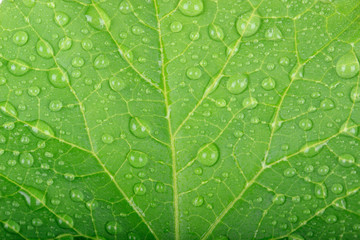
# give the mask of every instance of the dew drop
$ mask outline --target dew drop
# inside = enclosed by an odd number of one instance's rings
[[[24,198],[26,203],[30,209],[35,210],[36,210],[43,207],[43,203],[38,199],[44,199],[44,193],[40,191],[37,189],[31,187],[27,187],[27,191],[30,192],[31,192],[32,195],[31,195],[24,191],[19,191],[19,195],[20,193]],[[45,204],[45,199],[44,202]]]
[[[339,164],[344,167],[350,167],[354,165],[356,161],[354,157],[355,156],[353,156],[349,154],[343,154],[339,156],[338,161]]]
[[[16,222],[13,220],[8,220],[3,223],[4,224],[4,228],[7,232],[14,233],[18,233],[20,230],[20,225]]]
[[[244,37],[248,37],[254,35],[258,30],[261,24],[261,19],[260,17],[257,13],[253,12],[249,12],[240,16],[237,20],[236,24],[236,28],[239,34]]]
[[[126,84],[124,80],[116,76],[114,76],[109,79],[109,84],[112,90],[116,91],[117,92],[121,91],[122,90],[126,87]]]
[[[38,227],[42,226],[43,225],[43,221],[39,218],[33,218],[31,222],[33,226]]]
[[[130,132],[135,136],[139,138],[144,138],[149,136],[150,132],[150,128],[147,121],[144,120],[136,117],[132,117],[129,123]]]
[[[289,177],[287,178],[293,177],[296,173],[296,169],[294,168],[289,168],[285,169],[283,173],[285,177]]]
[[[83,58],[79,57],[74,57],[72,60],[72,66],[76,68],[79,68],[83,66],[85,62]]]
[[[315,196],[318,198],[322,199],[326,198],[328,193],[327,194],[327,189],[325,185],[321,184],[317,184],[316,186],[315,184]]]
[[[113,136],[109,134],[103,134],[101,139],[103,143],[107,144],[111,144],[114,140]]]
[[[70,216],[66,214],[61,214],[57,220],[58,225],[62,228],[73,228],[74,224],[73,218]]]
[[[202,196],[198,196],[194,198],[192,202],[192,203],[195,207],[199,207],[203,205],[204,203],[204,198]]]
[[[320,104],[320,108],[326,111],[329,110],[333,109],[335,106],[334,102],[332,102],[334,101],[328,98],[324,99]]]
[[[198,32],[191,32],[189,35],[190,40],[195,41],[199,39],[200,37],[200,33]]]
[[[119,11],[124,14],[128,14],[132,12],[132,10],[129,4],[126,0],[124,0],[120,3],[119,7]]]
[[[258,104],[258,102],[256,98],[250,97],[245,98],[242,102],[242,106],[245,108],[250,109],[254,109]]]
[[[46,58],[50,58],[54,56],[54,52],[52,46],[47,41],[43,40],[39,40],[36,45],[36,48],[37,52],[41,57]]]
[[[117,222],[113,221],[110,221],[106,223],[105,228],[108,233],[112,235],[114,235],[118,233],[118,230],[120,233],[120,227]]]
[[[29,122],[31,131],[32,132],[34,136],[44,139],[46,139],[50,137],[54,137],[55,135],[55,134],[51,126],[45,122],[41,120],[37,120],[35,121]]]
[[[291,234],[290,236],[289,234],[288,240],[304,240],[304,237],[300,236],[302,235],[296,234]]]
[[[308,142],[303,146],[301,151],[302,151],[304,156],[309,157],[313,157],[320,153],[324,145],[325,144],[317,144],[317,142]]]
[[[33,164],[34,163],[34,159],[31,153],[27,152],[24,152],[20,154],[19,161],[22,166],[26,168],[30,168]]]
[[[74,202],[79,202],[83,201],[84,197],[83,193],[78,189],[72,189],[70,192],[70,196],[71,200],[76,201]]]
[[[208,28],[208,31],[210,38],[216,41],[219,41],[223,40],[224,36],[224,33],[221,27],[217,25],[213,24],[210,24]]]
[[[134,193],[135,195],[139,195],[140,196],[145,195],[146,191],[146,186],[142,183],[136,183],[133,188]]]
[[[141,168],[145,166],[148,162],[148,155],[145,153],[138,151],[132,150],[128,153],[127,158],[127,159],[132,167],[137,168]]]
[[[93,42],[89,39],[85,39],[81,41],[81,45],[84,50],[88,51],[92,49],[93,47]]]
[[[160,182],[157,182],[155,186],[155,188],[156,192],[160,193],[164,193],[166,191],[166,187],[164,183]]]
[[[202,76],[202,72],[200,68],[196,67],[191,67],[187,69],[186,74],[188,78],[192,80],[196,80],[200,78]]]
[[[358,127],[356,123],[350,119],[341,126],[340,131],[341,132],[345,133],[349,135],[356,136],[358,135]]]
[[[274,27],[267,29],[265,33],[265,38],[268,40],[275,40],[282,39],[282,37],[283,37],[281,32],[275,25]]]
[[[179,8],[180,12],[186,16],[190,16],[191,17],[196,16],[202,13],[204,8],[203,1],[201,0],[182,0],[180,3]]]
[[[235,41],[226,48],[226,56],[230,56],[232,54],[234,55],[239,52],[240,47],[241,46],[236,44],[239,44]]]
[[[218,160],[220,153],[219,154],[219,149],[215,143],[210,143],[212,144],[204,144],[199,150],[197,154],[197,161],[198,161],[202,164],[209,167],[214,165]]]
[[[343,192],[343,185],[340,184],[340,183],[336,183],[331,186],[331,191],[335,194],[339,194]]]
[[[110,62],[106,56],[102,54],[101,54],[95,58],[94,63],[94,67],[97,69],[103,69],[109,66],[110,64]]]
[[[319,167],[317,171],[317,172],[320,176],[324,176],[328,174],[330,169],[327,165],[323,165]]]
[[[269,91],[275,88],[276,84],[274,80],[275,79],[273,79],[269,77],[270,78],[266,78],[262,81],[261,85],[264,90]]]
[[[334,215],[329,215],[325,217],[325,222],[329,224],[333,224],[337,222],[337,217]]]
[[[171,31],[176,33],[181,31],[183,27],[183,26],[180,22],[176,21],[172,23],[171,22],[170,29]]]
[[[279,64],[283,66],[288,66],[290,62],[290,61],[288,57],[281,57],[279,61]]]
[[[227,82],[226,87],[229,92],[233,94],[239,94],[241,93],[247,88],[248,84],[248,76],[245,74],[239,74],[230,77]]]
[[[313,126],[313,124],[312,120],[308,119],[302,119],[301,121],[300,119],[299,126],[302,130],[307,131],[311,130]]]
[[[22,31],[20,31],[16,32],[13,36],[13,41],[16,45],[21,46],[25,45],[28,41],[28,34],[26,32]]]
[[[49,105],[49,110],[55,112],[60,111],[62,109],[63,105],[61,101],[59,100],[54,100],[50,102]]]
[[[48,76],[48,78],[50,82],[54,87],[59,88],[64,88],[68,86],[69,84],[68,80],[68,76],[65,72],[58,70],[60,69],[57,69],[49,71]]]
[[[360,87],[355,86],[355,87],[352,88],[350,95],[350,99],[354,102],[360,102]]]
[[[92,6],[91,7],[90,6],[85,14],[85,15],[87,22],[94,28],[98,30],[110,29],[111,21],[110,17],[109,17],[105,11],[98,6],[96,8]]]
[[[273,199],[273,203],[277,205],[281,205],[285,203],[286,199],[285,195],[281,194],[277,195],[275,195]]]
[[[58,25],[64,27],[62,26],[66,26],[69,23],[70,19],[70,18],[66,13],[62,12],[56,12],[55,15],[55,20]]]
[[[72,39],[68,37],[65,37],[61,39],[60,40],[58,44],[59,48],[62,50],[69,50],[72,46]]]
[[[0,111],[5,115],[12,117],[16,117],[18,114],[18,113],[15,107],[9,102],[0,102]]]
[[[339,76],[343,78],[351,78],[357,75],[359,71],[359,63],[357,58],[354,52],[352,51],[349,52],[340,58],[336,64],[336,71]]]
[[[10,60],[8,63],[8,68],[9,72],[16,76],[21,76],[25,74],[29,71],[30,68],[28,64],[21,60],[17,59],[15,60]]]
[[[31,86],[30,88],[29,86],[28,92],[29,96],[34,96],[32,97],[38,96],[38,95],[40,92],[40,88],[36,86]]]

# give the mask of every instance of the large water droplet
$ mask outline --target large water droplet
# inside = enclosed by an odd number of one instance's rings
[[[94,67],[98,69],[103,69],[109,66],[110,62],[106,56],[102,54],[101,54],[95,58],[94,63]]]
[[[70,192],[70,197],[73,201],[78,202],[80,202],[84,200],[84,196],[82,192],[83,191],[81,191],[78,189],[72,189]]]
[[[105,228],[108,233],[112,235],[114,235],[118,233],[119,231],[120,233],[120,227],[117,222],[113,221],[110,221],[106,223]]]
[[[328,98],[325,98],[320,104],[320,108],[327,111],[328,110],[330,110],[334,108],[335,107],[335,103],[333,102],[334,101]]]
[[[147,122],[145,120],[135,117],[130,119],[129,126],[130,130],[133,135],[139,138],[144,138],[150,135],[150,128]]]
[[[119,11],[124,14],[128,14],[132,12],[132,11],[131,7],[127,1],[128,0],[124,0],[120,3],[119,7]]]
[[[57,69],[49,71],[48,76],[48,78],[51,84],[56,87],[59,88],[64,88],[69,85],[68,75],[63,71],[58,70],[60,69]]]
[[[331,187],[331,191],[335,194],[339,194],[343,192],[343,185],[339,183],[334,183]]]
[[[337,217],[334,215],[329,215],[325,217],[325,222],[329,224],[333,224],[337,222]]]
[[[180,3],[179,8],[180,12],[185,15],[188,16],[196,16],[202,13],[204,8],[203,1],[201,0],[182,0]]]
[[[327,190],[326,186],[323,184],[316,184],[315,187],[315,192],[314,192],[316,197],[322,199],[326,198],[328,193]]]
[[[115,76],[114,76],[109,79],[109,84],[112,90],[113,90],[118,92],[122,90],[126,87],[126,83],[125,82],[122,78]]]
[[[28,64],[21,60],[17,59],[15,60],[10,60],[7,65],[8,67],[9,72],[16,76],[21,76],[28,72],[30,67],[29,66]]]
[[[336,64],[336,71],[339,76],[343,78],[351,78],[357,75],[359,71],[359,63],[357,58],[354,52],[352,51],[349,52],[340,58]]]
[[[0,102],[0,111],[5,115],[12,117],[16,117],[18,114],[18,113],[15,107],[9,102]]]
[[[4,229],[9,232],[12,233],[18,233],[20,230],[20,225],[16,222],[15,221],[10,219],[11,220],[8,220],[3,223],[4,225]]]
[[[66,214],[61,214],[57,220],[58,225],[62,228],[73,228],[74,225],[74,221],[72,217]]]
[[[49,104],[49,110],[55,112],[60,111],[62,109],[63,105],[61,101],[59,100],[52,100]]]
[[[269,91],[275,88],[276,84],[274,80],[274,79],[271,78],[271,77],[267,77],[269,78],[266,78],[262,81],[261,85],[264,90]]]
[[[217,25],[213,24],[210,24],[208,28],[208,31],[210,38],[216,41],[219,41],[223,40],[224,36],[224,33],[221,27]]]
[[[87,22],[94,28],[100,30],[109,29],[111,24],[111,20],[110,18],[105,11],[98,6],[96,8],[91,6],[91,8],[90,6],[85,14]]]
[[[43,203],[40,201],[44,201],[45,204],[45,202],[44,193],[37,189],[31,187],[27,187],[27,190],[28,192],[23,191],[19,191],[19,195],[20,193],[24,198],[29,208],[33,210],[36,210],[43,207]],[[31,193],[31,195],[28,193],[29,192]]]
[[[202,196],[198,196],[194,198],[192,203],[195,207],[199,207],[203,205],[204,203],[204,198]]]
[[[308,131],[312,129],[313,125],[313,123],[311,119],[302,119],[301,121],[300,119],[299,126],[299,127],[305,131]]]
[[[219,149],[215,143],[210,143],[212,144],[206,144],[202,146],[199,150],[197,154],[197,161],[206,166],[213,166],[218,160],[220,153],[219,154]]]
[[[303,146],[301,150],[306,157],[313,157],[320,153],[324,145],[325,144],[318,144],[315,142],[308,142]]]
[[[33,165],[34,161],[34,159],[31,153],[27,152],[24,152],[20,154],[19,160],[20,164],[24,167],[29,168]]]
[[[145,153],[138,151],[132,150],[128,153],[127,158],[128,162],[129,160],[130,165],[136,168],[141,168],[145,166],[148,162],[148,155]]]
[[[256,98],[250,97],[245,98],[242,102],[242,106],[245,108],[250,109],[254,109],[258,104],[258,102]]]
[[[341,126],[340,131],[341,132],[354,136],[357,136],[358,134],[358,127],[356,123],[350,119]]]
[[[25,45],[27,43],[28,39],[28,34],[26,32],[22,31],[20,31],[16,32],[13,36],[13,41],[16,45],[21,46]]]
[[[269,40],[275,40],[282,39],[282,34],[280,30],[275,26],[274,27],[267,29],[265,33],[265,38]]]
[[[46,139],[50,137],[54,137],[55,135],[55,134],[51,126],[45,122],[41,120],[37,120],[35,121],[29,122],[30,128],[33,134],[37,137],[44,139]]]
[[[54,56],[54,52],[52,46],[47,41],[43,40],[39,40],[37,43],[36,48],[37,52],[41,57],[46,58],[50,58]]]
[[[341,166],[345,167],[349,167],[353,166],[356,161],[354,157],[350,154],[343,154],[339,156],[338,161]]]
[[[192,80],[196,80],[200,78],[202,76],[202,72],[200,68],[196,67],[191,67],[187,69],[186,74],[188,78]]]
[[[360,102],[360,85],[359,87],[357,86],[356,86],[352,88],[350,95],[351,100],[354,102]]]
[[[242,15],[237,19],[236,26],[238,33],[244,37],[248,37],[254,35],[258,30],[261,24],[261,19],[259,15],[255,12],[249,12]]]
[[[170,29],[171,31],[177,33],[175,32],[180,32],[182,30],[183,26],[181,22],[175,21],[176,22],[172,22],[170,26]]]
[[[281,205],[285,203],[286,199],[285,195],[281,194],[277,195],[275,195],[273,199],[273,203],[277,205]]]
[[[146,191],[146,186],[142,183],[136,183],[133,188],[134,193],[135,195],[139,195],[140,196],[145,195]]]
[[[69,50],[72,46],[72,39],[66,36],[67,37],[63,37],[62,40],[61,38],[58,44],[59,48],[62,50]]]
[[[231,76],[228,80],[226,86],[227,89],[230,93],[235,94],[239,94],[243,92],[247,87],[248,83],[248,76],[245,74],[236,74],[238,75]]]
[[[31,222],[33,226],[38,227],[42,226],[43,225],[43,221],[39,218],[33,218]]]
[[[70,18],[66,13],[62,12],[56,12],[55,15],[55,19],[56,23],[60,26],[64,26],[68,24],[70,20]]]

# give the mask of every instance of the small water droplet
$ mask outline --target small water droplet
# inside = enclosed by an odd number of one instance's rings
[[[354,157],[350,154],[343,154],[339,156],[338,161],[339,164],[344,167],[350,167],[354,165],[356,161]]]
[[[52,46],[47,41],[43,40],[39,40],[36,45],[36,48],[37,52],[41,57],[46,58],[50,58],[54,56],[54,52]]]
[[[245,98],[242,102],[242,106],[245,108],[250,109],[254,109],[258,104],[258,102],[256,98],[250,97]]]
[[[20,154],[19,161],[22,166],[26,168],[30,168],[33,164],[34,163],[34,159],[31,153],[27,152],[24,152]]]
[[[124,0],[120,3],[119,7],[119,11],[124,14],[128,14],[132,12],[131,6],[129,4],[126,0]]]
[[[265,34],[265,38],[269,40],[275,40],[282,39],[283,36],[282,35],[281,31],[275,26],[273,27],[272,27],[266,30]]]
[[[356,86],[352,88],[350,95],[351,100],[354,102],[360,102],[360,87]]]
[[[94,28],[98,30],[110,29],[111,21],[110,17],[109,17],[105,11],[98,6],[96,6],[96,8],[92,6],[90,6],[85,14],[86,19],[89,24]]]
[[[302,119],[301,121],[300,119],[299,126],[299,127],[305,131],[308,131],[312,129],[313,125],[313,123],[311,119]]]
[[[212,166],[218,161],[220,153],[218,148],[216,144],[214,143],[210,143],[212,144],[204,144],[199,150],[197,154],[197,161],[198,161],[202,164],[209,167]]]
[[[92,49],[93,47],[93,42],[89,39],[85,39],[81,41],[81,45],[84,50],[88,51]]]
[[[110,62],[106,56],[102,54],[101,54],[95,58],[94,63],[94,67],[97,69],[103,69],[109,66],[110,64]]]
[[[357,58],[354,52],[352,51],[349,52],[341,57],[340,58],[337,62],[336,65],[336,71],[339,76],[343,78],[351,78],[357,75],[359,71],[359,63]]]
[[[134,193],[135,195],[139,195],[140,196],[145,195],[146,191],[146,186],[142,183],[136,183],[133,188]]]
[[[105,228],[108,233],[112,235],[114,235],[121,231],[121,229],[118,223],[114,221],[110,221],[106,223]]]
[[[166,187],[164,183],[160,182],[157,182],[155,186],[155,188],[156,192],[163,193],[166,191]]]
[[[227,82],[226,87],[229,92],[233,94],[239,94],[241,93],[247,88],[248,84],[248,76],[245,74],[239,74],[230,77]]]
[[[133,119],[132,117],[129,123],[130,132],[135,136],[139,138],[144,138],[149,136],[150,132],[150,128],[148,122],[144,120],[137,117],[134,117]]]
[[[224,33],[221,27],[217,25],[213,24],[210,24],[208,28],[208,31],[210,38],[216,41],[219,41],[223,40],[224,36]]]
[[[179,32],[181,31],[183,27],[182,23],[181,23],[177,21],[173,22],[172,22],[170,26],[170,29],[171,31],[177,33],[175,32]]]
[[[199,207],[203,205],[204,203],[204,198],[202,196],[198,196],[194,198],[192,203],[195,207]]]
[[[21,46],[25,45],[28,41],[28,34],[24,31],[20,31],[16,32],[13,36],[13,41],[16,45]]]
[[[66,214],[63,214],[59,215],[59,216],[57,220],[58,225],[62,228],[73,228],[74,224],[73,218],[70,216]]]
[[[84,197],[83,193],[78,189],[72,189],[70,192],[70,197],[73,201],[78,202],[79,202],[83,201]]]
[[[69,84],[69,80],[68,76],[65,72],[58,69],[53,70],[49,71],[48,76],[48,78],[51,84],[55,87],[60,88],[64,88],[68,86]]]
[[[330,169],[327,165],[323,165],[319,167],[317,171],[317,172],[320,176],[324,176],[328,174]]]
[[[103,134],[101,139],[103,143],[107,144],[111,144],[114,140],[113,136],[109,134]]]
[[[315,187],[315,196],[318,198],[322,199],[326,198],[328,194],[326,186],[323,184],[316,184]]]
[[[63,106],[62,102],[59,100],[54,100],[49,103],[49,107],[50,111],[56,112],[61,110]]]
[[[236,24],[236,28],[239,34],[244,37],[248,37],[254,35],[258,30],[261,24],[261,19],[259,15],[255,12],[249,12],[240,16],[237,20]]]
[[[141,168],[145,166],[148,162],[148,155],[145,153],[138,151],[132,150],[128,153],[127,158],[127,159],[132,167],[137,168]]]
[[[273,79],[269,77],[270,78],[266,78],[262,81],[261,85],[264,90],[269,91],[275,88],[276,84],[274,80],[275,79]]]
[[[343,185],[339,183],[334,183],[331,187],[331,191],[335,194],[339,194],[343,192]]]
[[[29,71],[30,68],[28,64],[21,60],[17,59],[15,60],[10,60],[8,63],[8,68],[9,72],[16,76],[21,76],[25,74]]]
[[[289,177],[289,178],[294,176],[296,173],[296,169],[294,168],[289,168],[285,169],[283,173],[285,177]]]
[[[114,76],[109,79],[109,84],[112,90],[113,90],[118,92],[122,90],[126,87],[126,83],[125,82],[122,78],[115,76]]]
[[[285,203],[286,199],[285,195],[281,194],[277,195],[275,195],[273,199],[273,203],[277,205],[281,205]]]
[[[70,19],[70,18],[66,13],[62,12],[56,12],[55,15],[55,20],[58,25],[64,27],[62,26],[66,26],[69,23]]]
[[[72,46],[72,39],[66,36],[66,37],[60,39],[59,43],[58,44],[58,45],[60,49],[66,51],[64,50],[69,50]]]
[[[334,108],[335,107],[335,103],[333,102],[334,101],[328,98],[325,98],[320,104],[320,108],[327,111],[328,110],[330,110]]]
[[[43,221],[39,218],[33,218],[31,222],[33,226],[38,227],[42,226],[43,225]]]
[[[337,222],[337,217],[334,215],[329,215],[325,217],[325,222],[329,224],[333,224]]]
[[[186,16],[190,16],[191,17],[196,16],[202,13],[204,8],[203,1],[201,0],[182,0],[180,3],[179,8],[180,12]]]
[[[188,78],[192,80],[196,80],[200,78],[202,76],[202,72],[200,68],[196,67],[191,67],[187,69],[186,74]]]

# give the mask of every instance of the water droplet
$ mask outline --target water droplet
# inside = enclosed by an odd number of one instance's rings
[[[19,161],[22,166],[26,168],[30,168],[33,164],[34,163],[34,159],[31,153],[27,152],[24,152],[20,154]]]
[[[191,32],[189,36],[190,40],[195,41],[199,39],[200,37],[200,33],[198,32]]]
[[[288,240],[304,240],[304,239],[301,235],[297,234],[291,234],[290,236],[289,234]]]
[[[35,136],[44,139],[46,139],[50,137],[54,137],[55,135],[55,134],[51,126],[45,122],[41,120],[37,120],[35,121],[29,122],[31,130],[34,135]]]
[[[221,98],[222,99],[217,99],[215,102],[216,106],[222,108],[226,106],[226,100]]]
[[[114,140],[113,136],[112,136],[109,134],[103,134],[101,139],[103,143],[107,144],[111,144]]]
[[[204,144],[199,150],[197,154],[197,160],[202,164],[206,166],[212,166],[218,161],[219,155],[219,150],[216,144],[214,143],[210,143],[212,144]]]
[[[89,39],[84,39],[83,41],[82,39],[81,45],[84,50],[88,51],[92,49],[93,47],[93,42]]]
[[[39,40],[37,43],[36,48],[37,52],[41,57],[46,58],[50,58],[54,56],[54,52],[52,46],[47,41],[43,40]]]
[[[131,119],[129,125],[130,130],[133,135],[139,138],[144,138],[150,135],[150,128],[147,121],[144,120],[136,117],[132,118]]]
[[[285,195],[281,194],[277,195],[275,195],[273,199],[273,203],[277,205],[281,205],[285,203],[286,199]]]
[[[294,223],[296,223],[298,221],[298,217],[295,215],[290,216],[288,218],[289,222]]]
[[[180,12],[186,16],[196,16],[202,13],[203,11],[204,6],[203,5],[203,1],[201,0],[182,0],[180,3],[179,8]]]
[[[14,60],[12,60],[8,62],[8,68],[9,72],[16,76],[21,76],[25,74],[29,71],[29,65],[23,61],[18,59]]]
[[[4,225],[4,229],[9,232],[12,233],[18,233],[20,230],[20,225],[16,222],[13,220],[8,220],[3,223]]]
[[[78,202],[79,202],[83,201],[84,197],[83,193],[78,189],[72,189],[70,192],[70,197],[73,201]]]
[[[60,40],[58,44],[58,45],[61,50],[69,50],[72,46],[72,39],[69,38],[69,37],[65,37],[61,39]]]
[[[38,95],[40,92],[40,88],[36,86],[31,86],[30,88],[29,86],[28,92],[29,96],[34,96],[32,97],[38,96]]]
[[[312,129],[313,125],[313,124],[312,120],[308,119],[302,119],[301,121],[300,119],[299,126],[299,127],[305,131],[308,131]]]
[[[289,178],[294,176],[296,173],[296,169],[294,168],[287,168],[283,173],[285,177],[289,177]]]
[[[335,106],[334,102],[332,102],[334,101],[328,98],[324,99],[320,104],[320,108],[327,111],[328,110],[330,110],[334,108]]]
[[[325,222],[329,224],[333,224],[337,222],[337,217],[334,215],[329,215],[325,217]]]
[[[128,14],[132,12],[132,10],[129,4],[126,0],[124,0],[120,3],[119,7],[119,11],[124,14]]]
[[[23,0],[24,5],[30,8],[34,7],[36,3],[36,0]]]
[[[18,114],[18,113],[15,107],[9,102],[0,102],[0,111],[5,115],[12,117],[16,117]]]
[[[125,82],[122,78],[115,76],[114,76],[109,79],[109,84],[112,90],[113,90],[118,92],[122,90],[126,87],[126,83]]]
[[[249,12],[240,16],[237,20],[236,24],[236,28],[239,34],[244,37],[248,37],[254,35],[258,30],[261,24],[261,19],[259,15],[255,12]]]
[[[7,81],[5,77],[1,76],[0,77],[0,86],[4,85],[4,83],[5,85]]]
[[[55,19],[56,23],[60,26],[64,26],[68,24],[70,20],[70,18],[66,13],[62,12],[56,12],[55,15]]]
[[[186,74],[188,78],[192,80],[196,80],[200,78],[202,76],[202,72],[200,68],[196,67],[191,67],[187,69]]]
[[[343,78],[351,78],[357,75],[359,71],[359,63],[357,58],[354,52],[352,51],[349,52],[340,58],[336,64],[336,71],[339,76]]]
[[[281,31],[275,26],[273,27],[272,27],[266,30],[265,34],[265,38],[269,40],[275,40],[282,39],[283,36],[282,35]]]
[[[323,165],[319,167],[317,171],[317,172],[320,176],[324,176],[328,174],[330,169],[327,165]]]
[[[164,183],[160,182],[157,182],[155,188],[156,192],[163,193],[166,191],[166,187]]]
[[[275,81],[272,78],[268,77],[270,78],[266,78],[262,81],[261,85],[263,89],[268,91],[274,89],[276,85]]]
[[[13,41],[16,45],[21,46],[25,45],[27,43],[28,39],[28,34],[26,32],[22,31],[20,31],[16,32],[13,36]]]
[[[94,67],[98,69],[103,69],[109,66],[110,62],[106,56],[102,54],[101,54],[95,58],[94,63]]]
[[[194,173],[197,175],[202,175],[203,173],[203,169],[200,167],[198,167],[194,169]]]
[[[202,196],[198,196],[194,198],[192,203],[195,207],[199,207],[203,205],[204,201],[204,198]]]
[[[229,56],[230,56],[230,54],[236,55],[234,54],[238,53],[239,49],[240,49],[240,45],[236,45],[239,44],[235,41],[226,48],[226,55]]]
[[[49,103],[49,107],[50,111],[56,112],[61,110],[63,106],[62,102],[59,100],[54,100]]]
[[[24,191],[19,191],[19,195],[20,193],[24,198],[29,208],[33,210],[36,210],[43,207],[43,203],[39,200],[41,199],[45,202],[44,193],[40,191],[37,189],[31,187],[27,187],[27,191],[31,193],[31,195]]]
[[[356,123],[350,119],[341,126],[340,131],[342,132],[353,136],[357,136],[358,134],[358,127]]]
[[[322,199],[326,198],[328,193],[327,194],[327,189],[325,185],[323,184],[316,184],[315,187],[315,196],[318,198]]]
[[[349,167],[353,166],[356,161],[354,157],[352,155],[348,154],[343,154],[339,156],[338,161],[339,164],[344,167]]]
[[[336,183],[331,186],[331,191],[335,194],[339,194],[343,192],[343,187],[340,183]]]
[[[360,102],[360,87],[355,86],[352,90],[350,94],[350,97],[353,102]]]
[[[111,222],[107,222],[105,226],[106,231],[107,231],[109,234],[114,235],[121,231],[120,227],[117,222],[113,221],[109,221]]]
[[[221,27],[217,25],[213,24],[210,24],[208,28],[208,31],[210,38],[216,41],[219,41],[223,40],[224,36],[224,33]]]
[[[139,195],[140,196],[145,195],[146,191],[146,186],[142,183],[136,183],[133,188],[134,193],[135,195]]]
[[[61,214],[57,220],[58,225],[62,228],[73,228],[74,224],[73,218],[66,214]]]
[[[63,71],[58,70],[60,69],[57,69],[49,71],[48,76],[48,78],[51,84],[55,87],[60,88],[64,88],[68,86],[69,84],[68,75]]]
[[[320,153],[324,145],[325,144],[317,144],[317,142],[308,142],[303,146],[301,151],[303,152],[304,156],[309,157],[313,157]]]
[[[233,94],[239,94],[241,93],[247,88],[248,84],[248,76],[245,74],[239,74],[230,77],[227,82],[226,87],[229,92]]]
[[[87,22],[94,28],[98,30],[110,29],[111,21],[110,17],[109,17],[105,11],[98,6],[95,7],[97,8],[90,6],[85,14],[85,15]]]
[[[79,57],[74,57],[72,60],[72,66],[78,68],[83,66],[85,62],[83,58]]]
[[[33,226],[38,227],[42,226],[43,225],[43,221],[39,218],[33,218],[31,222]]]
[[[172,23],[171,22],[170,29],[172,32],[180,32],[182,30],[183,26],[180,22],[176,21]]]
[[[347,203],[345,199],[341,199],[337,200],[334,204],[335,207],[346,209],[347,207]]]
[[[137,168],[141,168],[145,166],[148,162],[148,155],[145,153],[138,151],[132,150],[128,153],[127,158],[127,159],[132,167]]]
[[[279,61],[279,64],[283,66],[288,66],[290,62],[290,61],[288,57],[281,57]]]
[[[258,102],[256,98],[250,97],[245,98],[242,102],[242,106],[245,108],[250,109],[254,109],[258,104]]]

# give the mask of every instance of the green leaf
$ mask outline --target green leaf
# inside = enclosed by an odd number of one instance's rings
[[[360,2],[355,0],[72,0],[3,0],[0,4],[0,239],[273,239],[358,239],[360,235],[360,137],[359,133],[360,117],[359,71],[360,43]]]

